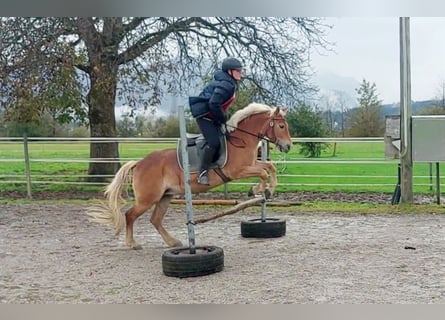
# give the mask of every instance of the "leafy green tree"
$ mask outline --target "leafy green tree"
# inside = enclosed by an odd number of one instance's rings
[[[142,137],[147,135],[148,123],[148,118],[147,120],[144,116],[138,115],[135,118],[135,130],[136,136],[138,136]]]
[[[90,134],[88,128],[82,125],[78,125],[78,126],[72,128],[69,133],[69,136],[73,137],[86,138],[90,136]]]
[[[356,89],[358,95],[358,107],[354,109],[350,109],[347,116],[350,127],[348,128],[347,132],[349,136],[360,137],[373,137],[382,136],[384,133],[384,121],[382,113],[382,102],[378,98],[377,89],[375,83],[371,83],[363,79],[360,87]]]
[[[286,116],[289,126],[289,130],[292,137],[324,137],[326,134],[326,127],[322,118],[321,112],[317,110],[313,110],[308,104],[301,104],[291,109]],[[322,151],[328,147],[328,144],[319,142],[300,142],[296,144],[300,145],[300,153],[308,157],[320,157]]]
[[[133,137],[135,136],[137,131],[134,119],[129,116],[128,114],[124,114],[121,119],[117,122],[117,135],[120,137]]]
[[[179,122],[177,117],[173,115],[171,115],[165,118],[157,118],[154,124],[154,133],[155,131],[157,137],[163,137],[167,138],[178,137],[180,136],[179,126]]]
[[[30,122],[26,123],[22,123],[13,121],[8,121],[3,124],[1,131],[3,136],[14,137],[21,137],[25,135],[30,136],[38,137],[47,136],[51,130],[47,130],[48,128],[41,125],[41,124],[38,120]]]

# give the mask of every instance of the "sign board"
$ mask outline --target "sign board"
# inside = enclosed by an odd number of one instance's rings
[[[445,115],[427,115],[423,116],[412,116],[412,157],[414,162],[445,162]]]

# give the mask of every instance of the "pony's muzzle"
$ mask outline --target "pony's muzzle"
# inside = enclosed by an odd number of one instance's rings
[[[278,142],[277,145],[279,151],[282,152],[287,153],[289,152],[291,148],[291,144],[290,143],[286,143]]]

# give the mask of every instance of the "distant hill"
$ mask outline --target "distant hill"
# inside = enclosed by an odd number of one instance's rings
[[[327,111],[322,112],[322,117],[325,119],[332,119],[332,123],[335,123],[335,125],[341,127],[343,118],[341,112],[338,110],[333,110],[329,115]],[[395,104],[386,104],[382,105],[382,116],[384,117],[392,115],[400,115],[400,104],[399,103]],[[412,114],[414,115],[418,114],[421,110],[431,106],[434,104],[434,100],[428,100],[424,101],[412,101]],[[349,110],[353,110],[357,108],[352,108]]]
[[[419,111],[426,108],[431,106],[434,104],[434,100],[427,100],[425,101],[414,101],[411,103],[412,109],[412,114],[419,114]],[[389,115],[400,115],[400,104],[398,103],[396,104],[387,104],[383,105],[382,111],[384,116]]]

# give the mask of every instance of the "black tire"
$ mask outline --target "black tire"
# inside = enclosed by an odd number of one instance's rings
[[[163,253],[162,258],[162,262],[163,272],[166,276],[182,278],[202,276],[222,271],[224,266],[224,254],[222,248],[211,246],[197,246],[195,254],[190,254],[190,247],[183,247],[171,249]]]
[[[284,236],[286,232],[286,221],[281,219],[271,218],[266,218],[265,220],[261,219],[253,219],[241,222],[241,236],[248,238],[271,238]]]

